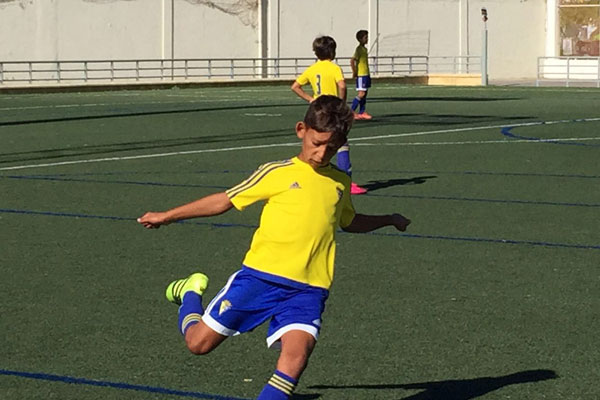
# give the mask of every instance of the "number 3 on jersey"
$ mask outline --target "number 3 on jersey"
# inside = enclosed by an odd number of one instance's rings
[[[317,80],[316,83],[317,91],[316,95],[319,96],[321,95],[321,75],[319,74],[316,75]]]

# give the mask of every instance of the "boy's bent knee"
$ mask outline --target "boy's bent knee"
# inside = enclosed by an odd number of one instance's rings
[[[185,342],[190,352],[196,355],[204,355],[209,353],[217,347],[220,343],[224,341],[227,337],[216,332],[207,326],[202,322],[201,322],[189,328],[185,336]]]
[[[215,348],[204,340],[195,340],[191,339],[191,340],[186,339],[186,344],[190,352],[196,355],[204,355],[209,353]]]

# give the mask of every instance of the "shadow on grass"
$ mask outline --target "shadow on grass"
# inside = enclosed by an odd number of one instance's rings
[[[403,178],[382,180],[370,181],[368,183],[360,185],[370,192],[389,187],[405,185],[419,184],[423,184],[429,179],[437,178],[437,176],[418,176],[420,177],[407,178]]]
[[[321,398],[322,395],[317,393],[318,394],[294,394],[291,399],[292,400],[312,400]]]
[[[418,113],[386,113],[388,114],[373,115],[373,119],[368,121],[360,120],[354,124],[353,130],[370,129],[383,126],[404,125],[413,125],[417,127],[438,126],[449,126],[479,124],[493,124],[508,125],[524,121],[533,121],[538,120],[538,117],[529,115],[509,115],[505,116],[495,115],[479,115],[457,114],[440,114]]]
[[[538,382],[558,378],[556,372],[552,370],[541,370],[528,370],[497,377],[485,377],[469,379],[400,384],[367,384],[345,385],[315,385],[308,387],[311,389],[345,389],[390,390],[396,389],[407,390],[422,390],[422,392],[402,398],[402,400],[468,400],[476,398],[510,385]]]
[[[506,101],[524,100],[520,97],[481,97],[445,96],[425,96],[421,97],[399,96],[393,97],[389,96],[387,97],[377,97],[369,98],[368,102],[400,102],[419,101],[452,102],[483,102]]]
[[[168,109],[147,110],[131,111],[131,106],[118,109],[117,105],[111,109],[103,110],[104,113],[82,115],[66,116],[60,116],[48,118],[30,119],[7,121],[1,121],[0,126],[14,126],[51,123],[107,119],[118,118],[141,117],[161,115],[212,112],[261,109],[268,109],[271,107],[297,107],[306,108],[306,103],[297,102],[295,103],[267,104],[257,105],[234,105],[219,107],[206,107],[184,108],[179,109],[175,107]],[[137,106],[143,109],[145,105],[141,104]]]
[[[215,143],[236,143],[241,146],[244,141],[249,141],[268,138],[289,138],[291,141],[296,139],[295,132],[289,128],[277,129],[257,131],[233,134],[227,133],[203,136],[166,139],[159,139],[147,141],[138,141],[102,144],[103,145],[78,146],[20,152],[6,153],[0,153],[0,164],[14,162],[37,161],[51,160],[77,156],[95,156],[109,154],[115,154],[132,151],[149,150],[160,149],[162,153],[171,149],[182,147],[189,151],[188,146]]]

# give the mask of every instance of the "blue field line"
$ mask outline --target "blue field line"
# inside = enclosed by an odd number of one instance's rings
[[[561,248],[581,249],[594,250],[600,250],[600,245],[575,244],[537,241],[486,238],[468,237],[462,237],[438,235],[429,235],[398,233],[390,233],[372,232],[368,235],[385,236],[394,236],[406,238],[436,240],[444,240],[470,242],[492,243],[498,244],[522,245]],[[69,213],[63,213],[44,211],[7,209],[0,209],[0,213],[5,213],[62,217],[112,220],[119,221],[137,221],[137,218]],[[191,224],[201,226],[207,226],[215,228],[242,228],[255,229],[259,226],[255,225],[233,223],[219,223],[205,222],[179,221],[174,224]],[[347,232],[339,231],[341,235]]]
[[[590,179],[600,179],[600,175],[568,174],[564,174],[533,172],[505,172],[483,171],[461,171],[409,170],[392,170],[370,169],[360,169],[361,174],[371,174],[375,173],[390,174],[406,174],[411,175],[415,174],[442,175],[471,175],[494,176],[536,177],[545,178],[567,178]],[[42,179],[46,178],[60,180],[59,178],[73,177],[80,176],[105,176],[128,175],[153,175],[177,173],[179,176],[183,172],[151,171],[144,172],[134,171],[112,171],[114,172],[72,173],[23,175],[4,175],[0,174],[0,178],[19,179]],[[237,174],[245,176],[254,172],[254,170],[222,170],[218,171],[204,170],[195,170],[184,173],[188,175],[227,174]],[[364,184],[369,182],[360,182]]]
[[[120,382],[114,382],[58,375],[43,373],[35,373],[0,369],[0,375],[13,376],[24,378],[57,382],[80,385],[84,385],[115,388],[115,389],[130,390],[171,395],[175,396],[217,400],[251,400],[249,399],[197,392],[184,391],[152,386],[138,385]]]
[[[576,203],[556,202],[540,201],[518,200],[489,199],[481,198],[454,197],[450,196],[434,196],[412,195],[391,195],[393,194],[380,195],[372,193],[367,193],[367,196],[372,197],[400,198],[430,200],[440,200],[463,201],[472,202],[495,203],[513,204],[536,205],[562,206],[573,207],[600,207],[600,203]]]
[[[193,188],[195,187],[219,189],[228,189],[229,186],[206,185],[194,184],[181,184],[146,181],[124,181],[106,180],[94,179],[72,178],[68,178],[57,176],[53,176],[15,175],[8,175],[4,176],[0,175],[0,178],[23,180],[32,180],[55,181],[73,182],[94,183],[103,183],[112,184],[129,185],[152,186],[177,187],[188,187]]]
[[[572,207],[600,207],[600,203],[577,203],[518,200],[493,199],[444,196],[404,195],[382,194],[376,194],[372,192],[366,195],[370,197],[397,198],[419,199],[426,200],[447,200],[456,201],[479,202],[512,204],[535,205],[563,206]],[[225,190],[232,186],[202,185],[204,184],[176,184],[156,182],[138,181],[124,181],[102,180],[75,178],[65,178],[50,176],[0,176],[0,178],[15,179],[22,179],[75,182],[116,184],[129,185],[152,186],[179,187],[201,188]]]
[[[514,134],[510,131],[516,127],[514,126],[509,126],[501,129],[501,133],[505,136],[510,138],[540,142],[559,145],[585,146],[586,147],[596,147],[600,146],[600,145],[594,144],[576,142],[559,140],[560,139],[545,139],[534,137],[528,137]],[[571,122],[579,122],[579,120],[574,120]],[[545,123],[541,123],[538,125],[542,125]]]

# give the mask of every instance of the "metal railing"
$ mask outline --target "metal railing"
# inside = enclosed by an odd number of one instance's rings
[[[543,82],[556,82],[563,83],[568,87],[572,84],[591,83],[595,83],[596,87],[600,88],[600,57],[538,57],[536,86],[540,86]]]
[[[218,58],[216,59],[176,59],[172,60],[152,59],[126,60],[79,60],[57,61],[0,61],[0,85],[21,84],[27,85],[76,83],[87,84],[99,84],[109,82],[127,81],[131,82],[184,81],[275,79],[294,79],[316,60],[311,58]],[[454,74],[475,73],[480,72],[480,56],[456,56],[440,57],[418,56],[382,56],[369,58],[372,77],[391,76],[423,76],[433,73],[450,73]],[[341,66],[346,77],[351,77],[350,58],[338,58],[334,61]]]

